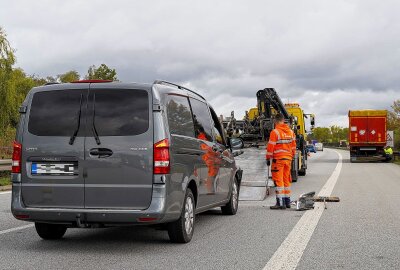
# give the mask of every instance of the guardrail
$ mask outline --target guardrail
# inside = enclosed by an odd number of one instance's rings
[[[12,161],[9,159],[0,159],[0,171],[11,171],[11,167]]]
[[[11,159],[0,159],[0,165],[11,165],[12,161]]]

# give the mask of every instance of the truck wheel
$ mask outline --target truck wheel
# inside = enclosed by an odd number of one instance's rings
[[[229,202],[224,206],[221,207],[221,210],[224,215],[235,215],[237,212],[238,207],[239,189],[236,177],[235,177],[232,182],[232,190]]]
[[[299,173],[298,171],[292,171],[292,182],[297,182]]]
[[[36,230],[39,236],[43,239],[48,240],[52,240],[61,239],[64,235],[66,233],[67,227],[63,225],[56,224],[40,223],[36,222],[35,225]]]
[[[191,241],[193,234],[194,230],[195,214],[195,202],[193,194],[191,190],[187,189],[181,214],[180,218],[176,221],[168,224],[168,234],[171,242],[178,243],[187,243]]]

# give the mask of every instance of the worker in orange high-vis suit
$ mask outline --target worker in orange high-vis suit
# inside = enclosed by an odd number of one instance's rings
[[[200,146],[203,151],[205,152],[202,156],[203,161],[204,161],[208,169],[208,173],[207,177],[205,181],[205,186],[207,190],[208,193],[211,194],[215,193],[215,189],[214,185],[215,179],[218,174],[220,167],[220,163],[218,157],[219,154],[212,150],[212,147],[208,146],[206,143],[202,143]],[[197,137],[197,138],[201,140],[210,141],[207,137],[202,127],[200,127],[200,131]]]
[[[276,205],[269,207],[272,209],[283,209],[290,208],[290,201],[291,169],[291,163],[296,151],[296,138],[294,133],[288,125],[284,123],[284,118],[282,114],[277,114],[274,119],[275,121],[275,129],[271,132],[267,148],[267,153],[266,157],[267,161],[268,169],[271,164],[270,161],[272,158],[272,166],[271,170],[272,174],[272,178],[275,183],[276,191]]]

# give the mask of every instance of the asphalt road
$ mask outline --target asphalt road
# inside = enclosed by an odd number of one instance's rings
[[[299,182],[293,184],[293,197],[308,191],[320,191],[328,181],[334,186],[332,194],[341,197],[340,203],[330,203],[318,218],[315,229],[308,228],[307,220],[303,221],[306,216],[313,218],[317,211],[299,212],[293,210],[271,211],[268,206],[274,203],[274,197],[261,202],[240,202],[239,211],[236,216],[223,216],[217,209],[197,216],[194,239],[188,245],[170,244],[166,232],[144,227],[97,229],[69,229],[64,239],[59,241],[43,241],[37,236],[33,227],[12,231],[13,229],[27,224],[13,219],[10,210],[10,193],[0,194],[0,269],[206,269],[263,269],[282,248],[288,242],[288,253],[296,253],[297,259],[294,264],[289,265],[282,264],[283,269],[295,268],[300,269],[400,269],[400,210],[400,166],[380,163],[368,164],[350,164],[347,151],[338,151],[343,157],[342,169],[338,171],[338,155],[335,151],[326,149],[310,157],[308,175],[300,178]],[[292,250],[298,246],[290,241],[295,233],[306,231],[310,234],[310,239],[301,250]],[[334,171],[339,172],[337,182],[331,180]],[[300,223],[307,226],[299,227]]]

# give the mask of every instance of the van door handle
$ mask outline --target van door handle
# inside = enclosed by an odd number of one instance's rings
[[[98,156],[100,158],[108,157],[112,155],[113,153],[114,152],[110,149],[104,148],[92,148],[89,153],[93,156]]]

